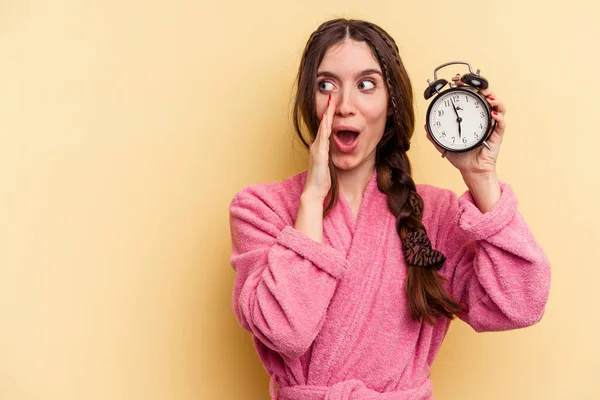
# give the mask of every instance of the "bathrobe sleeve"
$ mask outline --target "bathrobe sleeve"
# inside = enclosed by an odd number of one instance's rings
[[[447,191],[442,206],[439,250],[446,254],[447,260],[440,272],[447,277],[449,291],[465,310],[457,316],[477,331],[499,331],[521,328],[535,324],[542,318],[549,294],[551,273],[549,261],[519,212],[516,196],[508,184],[502,183],[500,199],[491,212],[483,213],[476,207],[473,197],[468,191],[458,199],[453,192]]]
[[[323,324],[327,309],[339,281],[348,266],[344,256],[332,247],[315,241],[285,222],[281,216],[281,205],[276,198],[270,198],[268,193],[248,187],[236,194],[229,207],[230,227],[232,244],[231,265],[236,272],[233,294],[233,310],[240,325],[253,334],[269,348],[290,358],[298,358],[308,350]]]

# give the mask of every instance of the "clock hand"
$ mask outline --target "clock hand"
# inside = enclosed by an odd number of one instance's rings
[[[453,100],[451,98],[452,105],[455,112],[457,116],[458,128],[459,138],[461,138],[461,127],[460,123],[462,120],[463,119],[459,116]]]
[[[453,100],[451,97],[451,102],[454,110],[457,116],[458,119],[459,117],[459,116]]]

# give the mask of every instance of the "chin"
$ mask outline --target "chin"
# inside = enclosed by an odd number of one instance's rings
[[[342,170],[346,171],[353,170],[361,164],[361,160],[356,156],[344,154],[340,155],[339,154],[332,156],[332,161],[337,170]]]

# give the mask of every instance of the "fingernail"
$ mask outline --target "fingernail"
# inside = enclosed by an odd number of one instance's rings
[[[495,115],[497,115],[499,114],[495,111],[493,111],[491,112]]]
[[[494,100],[496,99],[490,96],[488,96],[488,99],[493,100]]]
[[[460,76],[459,72],[458,74],[457,72],[456,76]]]
[[[324,112],[321,117],[321,121],[324,117]]]
[[[331,94],[329,94],[329,96],[327,106],[331,105],[330,104],[331,98]]]

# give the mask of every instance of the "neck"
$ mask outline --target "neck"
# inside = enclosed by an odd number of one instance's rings
[[[352,170],[348,171],[338,169],[336,172],[339,189],[340,194],[344,196],[349,202],[361,201],[365,190],[372,175],[374,173],[375,165],[366,164],[358,167]]]

